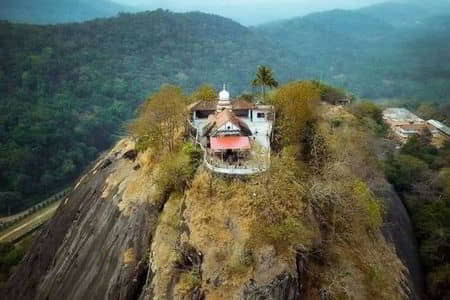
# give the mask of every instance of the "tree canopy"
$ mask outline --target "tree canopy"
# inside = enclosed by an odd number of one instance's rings
[[[182,131],[182,127],[185,122],[186,108],[186,98],[180,88],[172,85],[167,85],[162,87],[160,91],[153,94],[140,108],[138,118],[131,123],[130,127],[131,133],[139,139],[141,143],[144,143],[162,151],[167,150],[171,152],[175,150],[177,138]]]
[[[279,83],[275,80],[274,75],[271,68],[265,65],[262,65],[258,67],[255,77],[252,82],[252,86],[255,87],[261,86],[262,90],[263,100],[265,100],[266,91],[266,87],[271,88],[277,87]]]
[[[295,144],[299,143],[306,129],[307,122],[315,118],[316,108],[320,100],[320,92],[312,82],[306,81],[295,81],[282,86],[276,91],[273,101],[276,109],[277,117],[277,130],[280,132],[282,141],[281,141],[284,145]]]

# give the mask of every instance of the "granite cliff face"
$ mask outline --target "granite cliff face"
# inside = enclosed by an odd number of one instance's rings
[[[322,296],[322,290],[314,292],[316,284],[310,274],[312,269],[308,265],[320,251],[320,243],[311,247],[318,251],[299,251],[289,254],[287,259],[280,257],[275,246],[266,244],[249,254],[245,244],[249,237],[249,222],[253,214],[250,207],[238,197],[226,194],[226,189],[218,188],[217,195],[208,201],[201,200],[201,195],[208,195],[208,183],[214,179],[200,167],[189,189],[184,193],[175,193],[163,198],[156,195],[153,177],[158,168],[149,169],[151,158],[147,153],[137,153],[133,140],[123,139],[108,153],[104,154],[86,174],[80,178],[51,221],[43,228],[34,242],[32,248],[9,281],[7,289],[3,293],[5,299],[214,299],[315,299]],[[392,209],[384,228],[385,236],[395,244],[399,256],[409,270],[410,298],[419,299],[421,291],[421,273],[410,222],[403,205],[387,184],[384,188],[374,187],[375,192],[382,196]],[[316,264],[316,270],[328,266]]]

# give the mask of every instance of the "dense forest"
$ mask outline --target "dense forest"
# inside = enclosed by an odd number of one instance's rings
[[[13,213],[34,202],[38,198],[71,181],[101,151],[107,148],[121,131],[121,127],[124,121],[131,118],[139,102],[163,83],[176,83],[185,87],[194,87],[203,82],[221,83],[228,81],[233,93],[248,88],[249,79],[259,63],[272,61],[285,70],[292,69],[287,55],[250,30],[230,20],[200,13],[180,14],[160,10],[136,15],[124,14],[116,18],[97,20],[80,24],[45,26],[15,25],[6,22],[0,23],[0,190],[0,214]]]
[[[227,81],[233,95],[252,91],[250,81],[258,65],[269,64],[273,67],[277,79],[282,83],[295,79],[308,78],[320,79],[351,91],[362,97],[413,99],[440,103],[439,110],[445,114],[449,112],[448,96],[450,92],[448,64],[440,63],[449,59],[449,47],[450,17],[426,17],[420,26],[397,26],[376,16],[370,17],[368,11],[332,11],[253,28],[247,28],[229,19],[201,13],[174,13],[162,10],[136,14],[122,14],[113,18],[96,20],[83,23],[46,26],[0,23],[0,214],[5,215],[19,211],[70,182],[101,151],[107,149],[122,131],[124,122],[132,117],[140,102],[164,83],[177,84],[188,92],[206,81],[218,86]]]

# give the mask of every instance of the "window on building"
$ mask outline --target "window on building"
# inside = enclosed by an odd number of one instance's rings
[[[258,112],[257,114],[257,118],[265,118],[265,113]]]

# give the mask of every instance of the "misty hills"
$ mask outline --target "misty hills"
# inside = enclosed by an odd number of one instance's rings
[[[442,15],[428,16],[431,12],[422,12],[420,22],[412,21],[407,27],[403,21],[401,25],[388,21],[389,16],[395,16],[400,4],[388,3],[355,11],[337,10],[313,14],[306,16],[262,25],[254,29],[259,33],[283,46],[287,50],[298,55],[299,67],[303,76],[321,79],[351,90],[363,97],[374,98],[400,98],[429,99],[442,102],[449,96],[449,65],[441,63],[450,59],[450,43],[447,37],[450,35],[449,16]],[[401,10],[403,15],[410,11],[411,20],[418,20],[416,6],[403,5],[411,9]]]
[[[397,27],[406,27],[419,25],[428,18],[435,16],[449,14],[450,8],[450,2],[445,0],[437,0],[430,2],[413,0],[411,1],[388,2],[377,4],[359,9],[358,12],[366,14],[393,25]]]
[[[130,11],[134,9],[106,0],[94,0],[92,1],[86,0],[4,0],[0,2],[0,19],[23,23],[42,24],[50,24],[85,21],[97,18],[116,16],[119,12]]]

